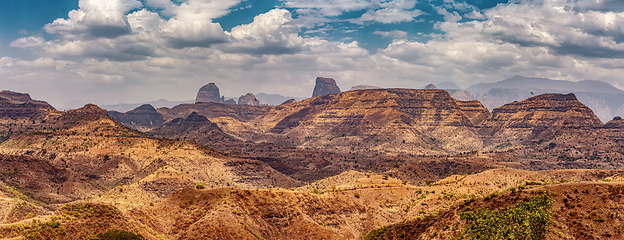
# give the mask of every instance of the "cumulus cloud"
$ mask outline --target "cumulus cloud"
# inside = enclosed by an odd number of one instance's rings
[[[239,1],[189,0],[181,4],[174,4],[169,0],[146,0],[141,2],[157,13],[146,9],[134,10],[120,3],[138,3],[130,0],[115,0],[118,7],[103,9],[112,13],[109,21],[97,21],[99,25],[113,26],[124,30],[123,34],[94,35],[91,31],[95,16],[83,16],[91,6],[84,4],[95,0],[81,0],[81,8],[70,14],[68,19],[57,20],[44,28],[56,37],[48,42],[36,36],[17,39],[11,43],[12,47],[36,50],[40,58],[32,61],[5,57],[0,59],[0,76],[5,87],[30,92],[35,96],[62,105],[68,95],[75,94],[76,99],[88,99],[97,103],[138,102],[150,100],[155,96],[176,100],[192,99],[198,88],[208,82],[216,82],[225,96],[236,96],[248,92],[265,92],[296,96],[310,96],[316,76],[333,76],[342,88],[364,84],[386,87],[419,87],[426,83],[450,80],[464,86],[483,81],[501,80],[514,75],[523,75],[571,80],[600,79],[622,87],[620,76],[624,74],[624,18],[621,12],[604,8],[615,1],[520,0],[483,10],[461,2],[446,0],[436,11],[446,16],[445,21],[435,23],[436,33],[420,39],[407,39],[408,32],[377,30],[374,34],[393,39],[392,43],[373,54],[362,47],[363,43],[346,38],[332,42],[326,38],[301,36],[301,21],[344,21],[331,18],[349,11],[368,10],[356,18],[362,21],[389,22],[413,21],[414,16],[402,17],[401,11],[413,11],[415,1],[383,0],[292,0],[284,2],[284,6],[294,8],[297,14],[279,8],[256,16],[252,22],[225,31],[213,19],[228,13]],[[35,84],[43,86],[44,90],[32,90],[27,87]],[[398,12],[385,15],[380,13],[394,9]],[[101,3],[110,7],[116,3]],[[369,20],[360,19],[370,15]]]
[[[244,52],[260,54],[292,54],[304,50],[305,46],[303,38],[298,35],[299,29],[295,26],[288,23],[292,21],[291,13],[284,9],[274,9],[266,13],[254,17],[253,23],[237,26],[231,29],[230,35],[232,38],[232,43],[228,46],[226,51],[235,52]]]
[[[382,35],[381,36],[389,38],[402,39],[406,39],[408,33],[404,31],[396,30],[392,30],[394,31],[376,31],[372,34]]]
[[[367,22],[396,23],[408,21],[412,21],[414,18],[423,14],[422,10],[414,9],[416,0],[321,0],[288,0],[283,4],[288,7],[296,9],[295,11],[299,14],[298,21],[304,25],[309,27],[329,21],[330,18],[339,16],[346,12],[362,10],[367,10],[362,16],[347,20],[353,23],[360,24]]]
[[[34,48],[41,47],[44,45],[45,41],[46,40],[41,37],[37,36],[29,36],[31,37],[26,37],[17,39],[13,41],[9,44],[11,47],[22,48]]]
[[[130,27],[127,20],[126,13],[133,9],[139,8],[143,6],[141,2],[136,0],[79,0],[79,9],[70,11],[67,19],[60,18],[49,24],[44,27],[45,31],[49,33],[61,35],[67,38],[79,38],[85,36],[96,37],[113,38],[130,33]]]

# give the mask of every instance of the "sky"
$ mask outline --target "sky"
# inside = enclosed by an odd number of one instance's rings
[[[2,0],[0,4],[0,83],[2,89],[29,93],[33,98],[47,101],[58,109],[77,104],[94,103],[99,105],[146,102],[164,98],[173,101],[194,99],[198,89],[208,83],[215,82],[224,96],[235,98],[249,92],[301,97],[311,97],[316,77],[332,77],[343,91],[357,85],[371,85],[383,87],[419,88],[429,83],[452,82],[464,88],[476,83],[500,81],[517,75],[576,81],[585,80],[601,80],[624,90],[624,1],[617,0],[280,0]]]

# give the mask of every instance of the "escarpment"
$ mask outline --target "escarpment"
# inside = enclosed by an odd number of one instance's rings
[[[492,111],[492,116],[483,123],[479,132],[486,137],[491,137],[490,141],[494,142],[506,140],[533,139],[542,139],[552,137],[558,130],[565,129],[585,129],[589,130],[603,126],[601,120],[595,115],[591,109],[579,102],[574,94],[544,94],[527,99],[523,101],[510,103],[497,108]]]
[[[263,115],[249,122],[258,128],[259,133],[256,139],[264,139],[268,141],[290,141],[296,145],[335,147],[340,148],[353,145],[366,149],[391,149],[395,151],[435,152],[444,149],[453,150],[472,150],[481,147],[481,141],[477,135],[470,117],[462,109],[463,102],[459,104],[445,90],[387,89],[351,91],[321,96],[294,103],[274,107]],[[480,118],[474,114],[469,114],[474,119]],[[432,149],[431,145],[443,147]],[[399,145],[408,146],[402,149]]]

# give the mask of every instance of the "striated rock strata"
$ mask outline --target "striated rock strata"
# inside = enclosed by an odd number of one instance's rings
[[[476,109],[474,114],[466,114],[462,108],[470,109],[469,104],[456,101],[445,90],[379,89],[377,90],[351,91],[338,94],[333,94],[275,107],[262,116],[249,122],[259,127],[258,132],[268,133],[258,137],[273,141],[285,137],[296,144],[305,146],[346,147],[356,146],[360,148],[414,153],[436,152],[442,149],[453,151],[478,149],[481,145],[481,141],[473,127],[473,121],[478,122],[482,117]],[[483,109],[480,111],[487,115],[487,110]]]
[[[480,133],[494,142],[521,140],[526,140],[543,139],[551,137],[558,131],[562,129],[582,129],[591,130],[602,126],[602,122],[593,112],[593,111],[578,101],[574,94],[543,94],[525,100],[520,102],[513,102],[493,110],[492,116],[485,121],[481,126]]]

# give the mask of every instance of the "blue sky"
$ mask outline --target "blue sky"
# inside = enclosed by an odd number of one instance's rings
[[[577,81],[588,79],[601,80],[624,89],[621,77],[624,72],[624,2],[614,0],[496,0],[264,0],[55,0],[7,0],[0,2],[0,82],[5,89],[31,93],[35,98],[47,100],[60,109],[68,102],[107,104],[123,102],[144,102],[164,98],[171,100],[192,100],[198,88],[209,82],[215,82],[227,97],[236,97],[249,92],[261,92],[304,97],[311,95],[316,76],[335,78],[343,91],[360,84],[390,87],[418,88],[428,83],[451,81],[464,88],[476,83],[498,81],[517,75]]]

